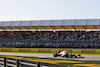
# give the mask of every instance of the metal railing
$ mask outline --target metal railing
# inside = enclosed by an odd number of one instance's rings
[[[40,60],[40,62],[30,61],[20,59],[16,59],[4,57],[0,57],[0,67],[70,67],[70,66],[65,66],[53,64],[46,63],[42,63]],[[71,67],[74,67],[72,65]]]

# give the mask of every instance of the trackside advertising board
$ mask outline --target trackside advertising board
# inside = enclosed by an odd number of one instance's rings
[[[21,52],[34,53],[54,53],[54,51],[61,51],[65,50],[72,53],[81,53],[94,54],[100,54],[100,49],[74,49],[60,48],[0,48],[0,52]]]

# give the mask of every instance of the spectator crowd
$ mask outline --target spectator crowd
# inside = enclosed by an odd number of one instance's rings
[[[49,31],[1,31],[0,34],[0,40],[4,40],[2,41],[7,40],[41,40],[45,41],[45,40],[49,41],[51,40],[55,40],[60,41],[58,40],[65,41],[100,41],[100,31],[55,31],[57,32]],[[0,47],[16,47],[14,48],[19,47],[24,47],[22,48],[27,47],[31,47],[29,48],[38,47],[43,47],[47,48],[45,47],[49,48],[48,47],[52,48],[53,47],[58,48],[62,47],[69,48],[100,48],[100,42],[98,43],[66,43],[68,42],[64,43],[60,43],[46,42],[47,43],[42,42],[38,43],[34,42],[14,42],[10,41],[8,42],[0,42]]]

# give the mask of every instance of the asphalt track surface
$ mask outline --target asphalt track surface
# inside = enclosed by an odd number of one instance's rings
[[[47,58],[48,58],[61,59],[70,59],[68,58],[63,58],[59,57],[55,58],[53,56],[53,54],[44,54],[32,53],[10,53],[4,52],[0,52],[0,55],[8,55],[17,56],[21,56],[34,57]],[[81,56],[86,58],[82,59],[76,58],[77,59],[73,58],[69,58],[71,59],[76,60],[87,60],[96,61],[100,61],[100,55],[83,55]]]

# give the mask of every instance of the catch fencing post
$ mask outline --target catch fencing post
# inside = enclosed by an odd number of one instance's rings
[[[40,67],[41,62],[40,64],[40,62],[36,62],[37,67]]]
[[[4,57],[4,67],[6,67],[6,57]]]
[[[21,64],[19,59],[17,59],[17,67],[21,67]]]

